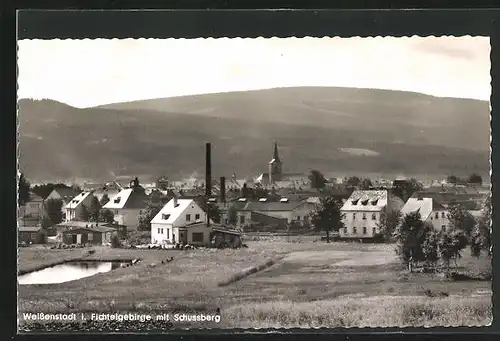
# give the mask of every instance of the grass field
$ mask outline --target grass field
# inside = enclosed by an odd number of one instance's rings
[[[129,250],[100,247],[87,259],[123,259],[142,258],[141,262],[133,266],[67,283],[44,285],[24,285],[19,287],[19,312],[63,312],[201,312],[212,313],[220,307],[222,322],[209,327],[254,328],[277,327],[334,327],[363,326],[421,326],[486,325],[491,322],[491,281],[451,281],[434,274],[408,274],[397,260],[392,245],[347,243],[326,243],[314,241],[314,237],[274,237],[248,241],[248,248],[219,250],[201,249],[191,251]],[[30,247],[19,250],[19,269],[28,269],[64,258],[71,259],[83,255],[85,249],[67,250],[38,249]],[[478,274],[492,267],[487,257],[473,258],[466,249],[457,271]],[[226,286],[219,284],[270,260],[276,260],[270,267]],[[172,263],[161,264],[161,259],[174,256]]]

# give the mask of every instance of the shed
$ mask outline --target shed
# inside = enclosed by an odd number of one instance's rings
[[[88,243],[96,245],[106,244],[111,242],[111,236],[115,233],[117,233],[116,229],[108,227],[98,226],[94,227],[78,227],[64,231],[62,233],[62,242],[65,244],[86,244]]]
[[[212,242],[217,248],[221,248],[226,246],[231,247],[240,247],[242,244],[241,236],[241,232],[237,230],[220,227],[221,228],[217,227],[212,229]]]
[[[40,226],[23,226],[18,228],[18,242],[24,242],[28,244],[37,242],[37,238],[38,234],[42,233],[42,227]],[[46,236],[46,234],[44,238],[45,238],[44,242],[46,242]]]

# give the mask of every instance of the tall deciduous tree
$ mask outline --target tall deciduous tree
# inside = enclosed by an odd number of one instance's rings
[[[363,178],[359,184],[359,188],[363,190],[368,190],[373,186],[371,180],[368,178]]]
[[[356,187],[360,185],[361,179],[359,177],[355,176],[350,176],[346,181],[346,185],[353,187]]]
[[[23,173],[22,172],[19,179],[18,188],[18,202],[19,206],[23,206],[24,205],[29,201],[30,197],[30,184],[26,179]]]
[[[484,205],[481,216],[478,220],[471,237],[471,251],[473,256],[479,257],[482,251],[486,251],[489,257],[492,255],[491,248],[491,199],[492,198],[488,197]]]
[[[342,212],[341,214],[342,201],[334,197],[322,197],[319,202],[315,209],[311,212],[310,217],[310,222],[314,225],[315,229],[326,232],[326,239],[329,244],[330,241],[330,232],[338,232],[344,225],[342,221]]]
[[[100,211],[99,221],[101,222],[108,223],[113,223],[114,221],[114,215],[112,211],[108,209],[104,209]]]
[[[311,188],[313,188],[319,190],[325,188],[327,181],[325,177],[319,170],[315,169],[311,170],[309,175],[308,178],[309,179]]]
[[[394,211],[384,212],[380,215],[380,219],[377,225],[379,229],[381,235],[384,241],[389,241],[394,237],[394,233],[401,222],[402,218],[402,213],[397,210],[392,210]]]
[[[54,223],[52,224],[57,224],[61,223],[63,219],[62,208],[63,204],[62,200],[58,199],[50,199],[45,202],[46,216]]]
[[[98,222],[99,220],[100,215],[101,205],[97,197],[94,196],[91,201],[89,209],[89,221]]]
[[[393,186],[392,191],[393,194],[401,199],[405,202],[416,192],[420,191],[423,189],[423,185],[415,179],[413,177],[412,179],[399,182]]]
[[[141,210],[139,214],[139,221],[138,230],[146,231],[150,231],[151,229],[151,225],[150,223],[153,218],[159,213],[163,206],[161,203],[156,203],[150,202],[145,209]]]
[[[457,259],[461,258],[461,252],[468,244],[468,240],[464,232],[460,230],[452,230],[452,231],[442,234],[439,243],[439,249],[441,258],[445,263],[446,267],[446,271],[448,274],[450,267],[450,261],[454,259],[456,264]]]
[[[454,205],[449,208],[448,218],[449,220],[449,227],[454,230],[462,231],[469,240],[473,230],[476,223],[474,217],[466,210],[462,208],[457,205]]]
[[[433,254],[431,248],[428,251],[424,250],[424,243],[430,238],[433,233],[433,229],[432,226],[423,222],[419,213],[417,212],[405,215],[401,224],[397,230],[396,229],[395,237],[397,244],[396,252],[402,261],[408,268],[411,272],[415,263],[427,261],[427,256],[432,256]]]
[[[86,205],[82,204],[82,208],[79,214],[78,218],[82,221],[88,221],[90,217],[90,214],[89,209]]]

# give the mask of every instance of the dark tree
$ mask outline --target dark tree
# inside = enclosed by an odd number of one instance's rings
[[[492,253],[491,246],[492,245],[491,240],[491,199],[492,198],[488,197],[483,208],[483,211],[481,216],[478,220],[471,237],[471,251],[473,256],[479,257],[482,251],[486,251],[487,255],[491,257]]]
[[[19,206],[22,206],[26,204],[30,199],[30,184],[26,179],[23,173],[22,172],[19,179],[18,188],[18,202]]]
[[[462,208],[457,205],[454,205],[449,208],[448,220],[449,218],[449,225],[452,230],[462,231],[469,240],[470,238],[476,222],[473,216],[466,210]]]
[[[446,271],[448,274],[450,267],[450,261],[454,260],[456,264],[457,259],[461,258],[461,252],[468,244],[468,240],[464,232],[460,230],[455,230],[442,234],[439,243],[439,248],[441,259],[445,262],[446,266]]]
[[[108,209],[105,209],[100,211],[99,221],[101,222],[108,223],[113,223],[114,221],[114,215],[112,211]]]
[[[141,210],[139,214],[139,221],[138,230],[145,231],[150,231],[151,229],[151,225],[150,223],[153,218],[158,214],[163,207],[164,206],[160,203],[154,203],[150,202],[145,209]]]
[[[199,205],[205,213],[209,212],[210,220],[216,223],[220,223],[221,217],[221,213],[216,203],[211,202],[207,202],[202,199],[198,200],[197,201]]]
[[[392,195],[393,194],[398,197],[405,202],[415,193],[423,190],[423,185],[415,179],[414,180],[413,178],[409,180],[399,181],[393,185],[392,191]]]
[[[58,199],[50,199],[45,202],[45,204],[46,214],[47,218],[51,220],[54,224],[58,224],[62,222],[63,218],[62,208],[63,204],[62,200]]]
[[[232,206],[229,206],[227,213],[228,224],[233,226],[237,224],[237,211],[235,205],[230,205]]]
[[[318,190],[323,189],[326,185],[327,181],[324,175],[318,170],[312,169],[314,170],[311,170],[309,175],[308,178],[309,179],[311,188],[317,189]]]
[[[119,238],[117,234],[115,233],[113,233],[111,237],[111,247],[114,248],[119,248],[121,247],[121,243]]]
[[[99,220],[100,215],[101,205],[97,197],[94,196],[91,201],[89,209],[89,221],[98,222]]]
[[[359,184],[359,188],[363,190],[368,190],[373,187],[371,180],[368,178],[363,178]]]
[[[90,215],[89,209],[86,205],[82,204],[82,208],[80,212],[78,217],[80,221],[89,221]]]
[[[453,175],[449,175],[447,178],[447,183],[453,184],[457,184],[459,182],[459,178],[457,176]]]
[[[467,182],[470,184],[482,184],[483,181],[481,176],[475,173],[474,173],[470,175]]]
[[[402,261],[408,268],[411,272],[414,263],[422,262],[427,260],[426,256],[428,254],[432,256],[432,252],[427,252],[423,249],[425,241],[434,233],[432,226],[423,222],[419,213],[417,212],[408,214],[404,217],[401,224],[397,230],[396,229],[395,237],[397,245],[396,252]]]
[[[402,213],[397,210],[386,212],[382,212],[380,218],[378,225],[381,236],[384,241],[390,241],[394,237],[394,233],[401,222],[402,218]]]
[[[251,192],[249,188],[248,189],[246,182],[241,189],[240,197],[245,198],[250,198],[251,196]]]
[[[107,203],[111,200],[110,199],[108,195],[106,194],[105,194],[101,197],[100,204],[102,208],[106,203]]]
[[[342,201],[334,197],[321,197],[319,203],[311,213],[310,216],[310,221],[315,228],[317,230],[326,232],[327,243],[331,242],[330,241],[330,232],[338,232],[344,225],[342,221],[342,214],[340,210],[343,204]]]

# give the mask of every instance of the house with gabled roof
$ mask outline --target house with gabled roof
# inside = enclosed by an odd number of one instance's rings
[[[409,198],[401,210],[403,216],[413,213],[419,213],[422,221],[428,223],[433,226],[436,231],[446,231],[449,224],[449,219],[448,217],[449,211],[441,204],[434,198],[421,196],[417,196]]]
[[[375,237],[380,231],[379,225],[382,214],[386,214],[392,211],[399,211],[404,206],[404,202],[399,198],[393,195],[387,190],[355,190],[345,202],[341,209],[344,228],[339,231],[339,238],[354,238],[358,239]]]
[[[90,191],[82,192],[76,196],[64,206],[65,214],[65,221],[69,221],[80,220],[82,214],[85,209],[84,206],[88,209],[89,208],[94,197]]]
[[[127,226],[127,230],[136,230],[139,224],[139,220],[140,210],[147,208],[148,198],[143,187],[137,186],[136,187],[123,189],[117,194],[109,199],[111,200],[101,208],[110,210],[114,215],[114,221],[118,224]]]
[[[212,219],[208,225],[206,214],[200,206],[192,199],[179,199],[175,197],[169,201],[151,221],[151,243],[156,244],[161,244],[168,243],[173,244],[177,243],[192,244],[208,244],[210,241],[213,223]]]
[[[29,193],[29,199],[25,204],[20,211],[20,215],[24,217],[41,219],[43,217],[45,210],[44,202],[45,202],[43,198],[33,193]]]

